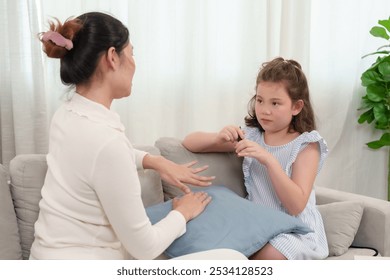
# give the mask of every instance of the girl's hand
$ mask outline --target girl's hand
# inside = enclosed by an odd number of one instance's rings
[[[202,212],[211,201],[211,197],[207,193],[203,192],[190,192],[179,198],[174,198],[172,202],[172,208],[180,212],[185,218],[187,222],[196,217]]]
[[[191,167],[197,163],[195,160],[189,163],[180,165],[166,159],[165,159],[156,171],[158,171],[161,177],[161,179],[168,183],[181,189],[184,193],[189,193],[190,191],[189,187],[185,185],[185,183],[190,184],[196,186],[209,186],[215,178],[215,176],[201,176],[197,174],[207,169],[208,167],[207,165],[197,168],[193,168]]]
[[[217,135],[217,142],[221,143],[230,142],[234,143],[240,141],[240,140],[245,138],[244,132],[242,131],[240,127],[231,125],[223,128]]]
[[[236,148],[236,152],[239,157],[249,157],[254,158],[260,162],[262,164],[267,166],[268,162],[272,159],[274,159],[273,155],[271,154],[258,144],[255,142],[246,139],[243,140],[237,143]]]

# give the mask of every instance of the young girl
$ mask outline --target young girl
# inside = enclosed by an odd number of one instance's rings
[[[327,147],[324,140],[315,129],[314,115],[310,101],[307,81],[299,63],[293,60],[286,60],[282,58],[277,58],[269,62],[263,64],[256,81],[256,93],[249,103],[249,113],[245,120],[247,127],[243,130],[236,126],[231,125],[224,128],[218,133],[195,132],[189,135],[184,139],[183,144],[186,148],[194,152],[227,152],[235,151],[239,157],[244,157],[243,164],[243,170],[248,199],[254,202],[278,209],[291,215],[298,217],[314,231],[305,235],[295,234],[281,234],[275,237],[261,249],[250,258],[255,259],[322,259],[328,256],[328,247],[322,219],[316,207],[315,195],[313,187],[316,176],[322,165],[327,152]]]

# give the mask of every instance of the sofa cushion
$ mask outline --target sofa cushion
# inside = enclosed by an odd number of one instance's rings
[[[8,182],[8,174],[5,167],[0,164],[0,259],[9,260],[13,260],[22,259],[22,253],[20,244],[20,240],[16,217]]]
[[[259,250],[273,237],[281,233],[289,232],[304,233],[310,232],[309,228],[305,226],[301,220],[277,210],[253,203],[241,197],[232,191],[222,186],[214,186],[205,188],[193,188],[194,191],[206,191],[213,199],[201,215],[187,223],[187,228],[186,233],[174,241],[164,253],[170,257],[177,257],[183,255],[211,249],[225,248],[237,250],[248,257]],[[172,208],[172,199],[166,202],[147,208],[146,211],[153,224],[157,222],[166,216]]]
[[[336,202],[320,205],[317,206],[323,219],[329,250],[329,256],[339,256],[347,252],[353,241],[358,230],[362,216],[364,207],[361,202],[355,201],[344,201],[342,202]]]
[[[242,171],[242,159],[238,158],[234,153],[193,153],[189,151],[181,144],[181,140],[176,138],[164,137],[156,141],[155,146],[159,148],[162,156],[176,163],[183,164],[196,160],[198,162],[198,166],[209,165],[208,169],[202,172],[202,175],[207,176],[216,176],[216,177],[212,184],[225,186],[241,196],[245,198],[246,194]],[[182,192],[177,188],[165,182],[162,182],[164,191],[165,200],[167,200],[182,194]]]

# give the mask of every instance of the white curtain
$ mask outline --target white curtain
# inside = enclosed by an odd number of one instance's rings
[[[296,59],[301,63],[310,83],[311,94],[318,121],[318,129],[328,142],[330,150],[329,157],[317,180],[317,185],[354,192],[385,199],[387,194],[387,150],[371,151],[363,144],[379,136],[371,127],[357,124],[358,109],[363,90],[360,84],[360,74],[374,61],[370,58],[362,60],[361,56],[376,49],[382,42],[370,36],[368,30],[380,19],[389,18],[390,2],[386,0],[310,1],[268,0],[129,0],[96,1],[80,0],[69,0],[64,3],[50,0],[32,1],[16,1],[8,0],[1,6],[1,34],[9,47],[0,49],[1,56],[1,160],[6,164],[15,154],[30,152],[46,152],[48,122],[67,90],[59,80],[59,61],[43,57],[36,34],[47,29],[47,20],[54,16],[63,21],[71,16],[91,11],[108,12],[124,22],[129,28],[137,65],[132,97],[114,102],[113,109],[120,114],[130,140],[136,144],[153,144],[159,137],[166,136],[182,138],[188,133],[195,130],[216,131],[228,124],[243,124],[247,103],[254,92],[255,80],[260,64],[277,56]]]
[[[0,51],[0,162],[8,165],[9,161],[17,154],[28,153],[42,153],[47,151],[48,139],[48,117],[44,87],[41,48],[37,43],[37,38],[35,33],[40,27],[38,23],[40,16],[35,4],[31,1],[7,1],[0,1],[0,34],[2,44]]]

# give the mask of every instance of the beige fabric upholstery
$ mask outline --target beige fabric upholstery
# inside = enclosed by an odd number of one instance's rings
[[[318,205],[340,201],[359,201],[364,205],[364,209],[359,228],[352,244],[354,246],[376,248],[382,256],[390,256],[390,202],[361,195],[323,187],[316,187],[316,197]]]
[[[14,208],[8,183],[8,173],[3,165],[0,165],[0,259],[9,260],[14,260],[21,259],[22,257],[18,227]]]

